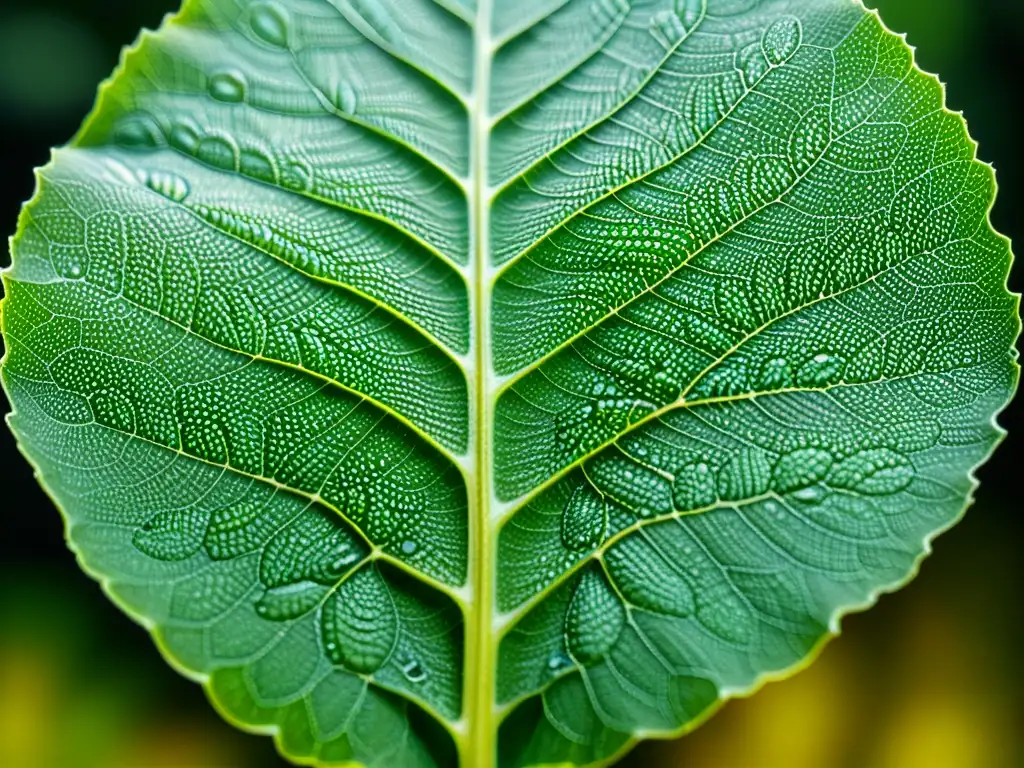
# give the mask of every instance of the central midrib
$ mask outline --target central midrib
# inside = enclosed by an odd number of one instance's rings
[[[489,341],[490,306],[487,288],[490,261],[488,163],[490,126],[488,110],[492,54],[491,23],[492,0],[480,0],[473,30],[473,96],[469,103],[471,151],[468,199],[471,234],[471,267],[473,368],[469,383],[473,403],[470,409],[473,459],[470,475],[469,524],[470,528],[469,577],[471,592],[468,604],[462,727],[459,739],[460,765],[464,768],[495,768],[497,755],[497,712],[495,700],[496,654],[493,610],[495,585],[494,560],[494,532],[490,512],[492,481],[490,454],[493,413],[490,379],[491,355]]]

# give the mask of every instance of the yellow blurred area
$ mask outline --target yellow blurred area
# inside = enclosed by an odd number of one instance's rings
[[[181,721],[173,716],[140,717],[131,711],[131,701],[116,701],[112,690],[85,690],[75,686],[73,678],[60,675],[51,649],[5,645],[0,650],[0,765],[9,768],[221,768],[243,764],[216,730]]]
[[[234,731],[212,714],[196,716],[194,704],[181,712],[169,706],[164,694],[175,673],[163,665],[154,648],[151,659],[120,664],[116,637],[98,637],[95,623],[75,608],[68,594],[54,587],[36,586],[15,600],[8,597],[0,608],[0,626],[5,627],[0,643],[0,768],[224,768],[251,765],[251,755],[273,749]],[[4,582],[25,584],[25,580],[5,575]]]
[[[1006,635],[994,635],[963,608],[977,579],[965,579],[962,592],[947,600],[936,587],[946,579],[934,560],[925,563],[926,576],[897,595],[883,597],[875,613],[847,617],[842,636],[832,641],[808,669],[783,682],[769,683],[751,698],[732,701],[698,731],[680,741],[642,744],[623,763],[631,767],[685,768],[1017,768],[1023,755],[1019,722],[1019,663]]]

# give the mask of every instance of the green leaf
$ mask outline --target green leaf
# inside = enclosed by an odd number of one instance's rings
[[[993,418],[1016,388],[1017,299],[1005,289],[1011,249],[987,222],[996,184],[936,79],[915,69],[909,47],[855,0],[193,0],[128,51],[75,140],[39,172],[37,194],[23,211],[5,276],[3,382],[14,408],[9,424],[65,518],[71,548],[121,607],[151,630],[169,661],[204,684],[228,719],[276,737],[283,754],[300,763],[426,766],[606,765],[640,738],[678,735],[700,724],[723,700],[804,666],[849,613],[910,579],[934,536],[959,519],[974,489],[973,472],[1001,437]]]

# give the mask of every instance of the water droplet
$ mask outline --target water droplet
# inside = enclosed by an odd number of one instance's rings
[[[146,526],[138,528],[135,532],[132,541],[136,548],[152,558],[167,561],[179,561],[187,559],[200,550],[209,520],[209,512],[201,509],[189,508],[183,510],[175,509],[159,511],[149,519]]]
[[[794,381],[792,371],[788,362],[785,358],[776,358],[766,362],[762,370],[760,378],[760,388],[765,391],[769,391],[788,388],[793,386]]]
[[[745,85],[749,88],[753,88],[756,84],[770,69],[768,62],[765,58],[761,45],[753,43],[736,52],[735,67],[742,73]]]
[[[744,644],[750,641],[759,623],[739,597],[731,594],[722,594],[701,604],[697,611],[697,618],[708,630],[730,642]]]
[[[307,192],[312,191],[314,184],[314,173],[311,166],[303,161],[293,161],[286,165],[282,179],[283,183],[286,187],[300,191]]]
[[[238,151],[236,146],[226,138],[215,136],[208,136],[200,141],[196,153],[197,157],[204,162],[212,166],[226,170],[236,170],[238,161]]]
[[[412,660],[402,664],[401,668],[402,672],[406,679],[413,683],[420,683],[427,679],[427,673],[417,661]]]
[[[904,489],[912,482],[914,475],[914,468],[909,458],[888,448],[863,450],[837,464],[828,475],[828,481],[830,485],[870,495],[888,495]]]
[[[306,614],[315,609],[330,590],[328,586],[309,581],[302,581],[297,583],[267,590],[256,603],[256,611],[260,616],[276,621],[283,621],[293,619]]]
[[[209,91],[212,98],[223,102],[234,103],[243,101],[246,93],[246,86],[244,76],[237,72],[222,72],[211,76],[209,83]]]
[[[147,115],[132,115],[119,122],[115,130],[115,141],[122,146],[133,147],[153,147],[161,143],[163,136],[161,129],[154,119]]]
[[[703,10],[704,0],[675,0],[674,5],[675,13],[682,21],[687,30],[691,29],[703,15]]]
[[[693,591],[680,571],[692,560],[692,547],[679,547],[679,542],[673,537],[673,544],[667,547],[654,544],[638,536],[620,540],[605,555],[605,562],[613,582],[629,604],[660,614],[681,617],[692,616],[695,604]],[[675,533],[684,542],[688,534],[681,530]]]
[[[365,567],[352,575],[328,598],[320,615],[325,649],[333,643],[336,650],[330,654],[332,661],[343,664],[354,671],[369,674],[380,668],[390,655],[398,634],[398,619],[389,588],[375,568]]]
[[[744,448],[736,452],[728,463],[724,465],[719,475],[718,490],[721,497],[726,500],[739,501],[760,495],[767,491],[770,483],[772,468],[764,451],[754,448]]]
[[[345,81],[340,81],[337,87],[336,105],[341,112],[351,115],[355,114],[357,103],[357,97],[356,92],[349,82]]]
[[[565,621],[565,631],[570,650],[579,663],[586,664],[598,661],[612,649],[617,641],[626,621],[625,611],[619,599],[608,584],[603,574],[592,568],[584,573],[577,586],[567,611]]]
[[[822,107],[813,110],[802,119],[790,139],[790,158],[799,172],[805,172],[812,164],[818,160],[828,147],[831,139],[830,118],[828,108]]]
[[[588,474],[599,488],[628,509],[635,515],[646,518],[672,512],[674,507],[672,486],[669,479],[649,466],[635,461],[625,455],[612,455],[597,456],[588,466]]]
[[[934,446],[941,437],[943,429],[941,423],[931,418],[911,421],[899,422],[888,425],[878,432],[877,443],[901,453],[907,454],[926,450]]]
[[[250,24],[255,35],[269,44],[279,47],[287,47],[287,17],[285,12],[275,4],[269,3],[259,3],[252,7],[250,18]]]
[[[183,201],[189,193],[189,187],[186,180],[176,174],[159,171],[145,173],[144,179],[146,186],[161,195],[177,202]]]
[[[671,11],[662,11],[653,15],[650,20],[649,31],[658,43],[667,50],[672,49],[684,36],[686,32],[682,19],[675,13]]]
[[[713,505],[717,500],[717,481],[715,472],[706,462],[699,462],[686,465],[676,472],[673,484],[673,498],[675,509],[679,511],[690,511]]]
[[[418,546],[416,542],[411,540],[404,540],[401,545],[401,549],[404,554],[410,555],[416,552]]]
[[[199,144],[199,138],[197,130],[192,126],[185,124],[178,124],[172,127],[169,137],[169,143],[174,147],[189,154],[194,154],[198,148]]]
[[[630,9],[628,0],[598,0],[597,4],[591,5],[591,12],[599,18],[605,23],[612,21],[629,12]]]
[[[607,508],[604,499],[591,489],[582,485],[575,489],[563,511],[561,522],[561,538],[566,548],[576,551],[593,549],[600,545],[606,535],[608,520]]]
[[[833,457],[831,453],[817,448],[809,448],[796,450],[783,455],[776,464],[773,473],[772,484],[777,491],[784,493],[814,485],[826,477],[833,464]]]
[[[801,488],[793,493],[793,497],[799,501],[807,503],[816,503],[821,501],[828,496],[826,489],[819,485],[815,485],[805,488]]]
[[[767,61],[776,66],[783,63],[793,56],[801,43],[802,35],[802,29],[800,21],[796,18],[791,16],[783,16],[774,22],[766,29],[762,38],[762,47]]]
[[[278,175],[275,165],[270,157],[258,151],[250,149],[245,149],[240,152],[240,172],[253,178],[273,184],[278,184]]]
[[[557,673],[572,666],[572,661],[562,650],[558,650],[549,657],[548,664],[548,669],[554,673]]]
[[[813,387],[819,387],[834,383],[840,380],[845,370],[846,364],[844,359],[838,356],[823,353],[815,356],[801,367],[797,374],[797,382],[800,386]]]

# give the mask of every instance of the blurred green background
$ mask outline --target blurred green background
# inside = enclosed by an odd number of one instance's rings
[[[940,539],[917,580],[899,594],[883,597],[875,610],[847,618],[843,633],[807,672],[768,686],[751,699],[732,701],[703,728],[681,741],[642,744],[621,765],[631,768],[1012,768],[1024,765],[1024,612],[1020,467],[1024,449],[1024,406],[1017,405],[1001,417],[1011,436],[982,474],[977,503],[956,530]],[[246,735],[221,722],[199,689],[163,663],[145,632],[121,614],[79,570],[63,543],[60,520],[3,429],[0,439],[3,504],[0,534],[0,768],[283,768],[268,738]],[[47,162],[48,147],[68,141],[91,103],[97,83],[113,69],[120,48],[178,4],[172,0],[38,0],[7,3],[0,10],[0,231],[13,232],[20,203],[33,192],[32,168]],[[892,29],[907,33],[923,69],[942,74],[951,108],[965,111],[982,158],[995,164],[1002,189],[992,220],[1019,245],[1023,240],[1024,173],[1021,110],[1024,76],[1024,5],[1018,0],[869,0]],[[1020,267],[1010,284],[1021,291]]]

